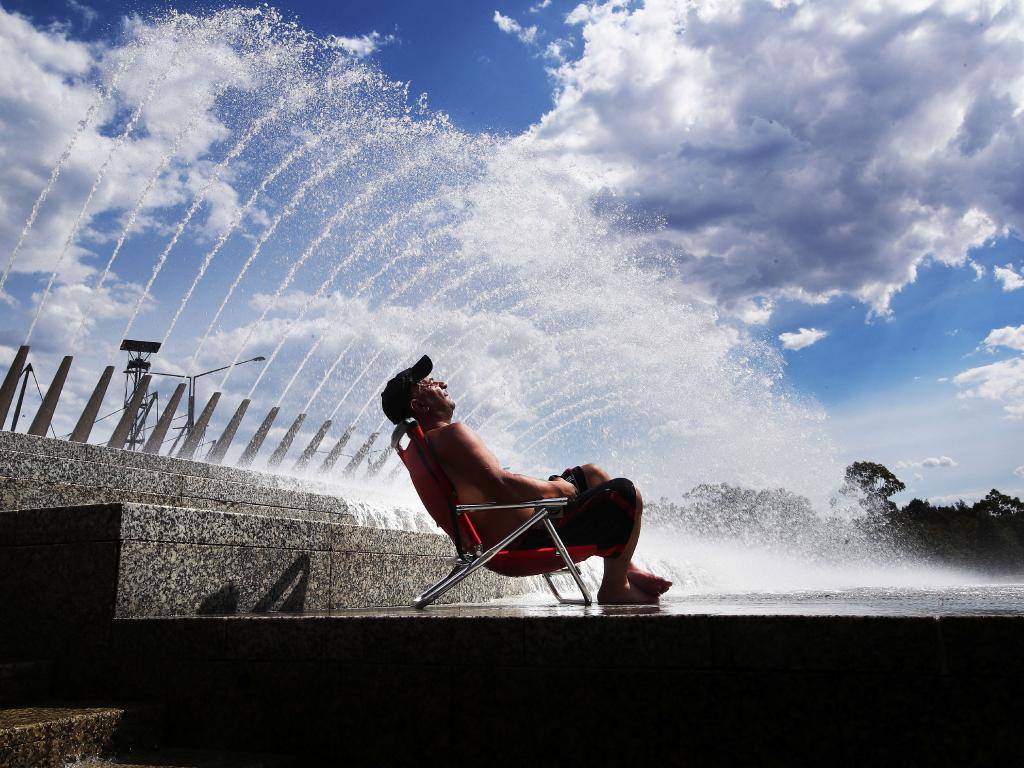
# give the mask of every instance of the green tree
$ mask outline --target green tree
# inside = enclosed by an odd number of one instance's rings
[[[887,468],[883,465],[878,463],[865,461],[856,461],[846,468],[845,477],[847,485],[860,491],[866,496],[876,499],[886,499],[899,492],[905,490],[906,486]]]
[[[993,488],[985,497],[974,505],[975,510],[994,517],[1002,517],[1020,514],[1024,514],[1024,503],[1018,498],[1004,494]]]

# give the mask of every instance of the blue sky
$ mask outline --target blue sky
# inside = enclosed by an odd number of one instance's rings
[[[466,134],[489,132],[528,143],[593,194],[664,225],[645,233],[671,260],[670,275],[745,338],[767,341],[783,361],[787,385],[823,405],[841,461],[874,458],[897,469],[915,493],[938,498],[981,495],[990,487],[1024,493],[1024,385],[1014,367],[1024,348],[1024,244],[1021,240],[1024,76],[1010,61],[1020,52],[1020,19],[944,4],[911,8],[899,4],[747,3],[721,13],[688,10],[685,3],[580,3],[552,1],[547,3],[386,2],[290,3],[277,7],[316,35],[368,43],[367,58],[389,78],[410,83],[410,101],[425,91],[432,109],[444,112]],[[106,45],[126,14],[163,11],[166,4],[6,1],[2,8],[71,41]],[[39,288],[40,273],[14,271],[9,290],[23,298]],[[193,267],[185,263],[168,269],[168,294],[186,289]],[[161,234],[149,233],[128,246],[143,251],[157,247]],[[124,267],[126,282],[144,280],[148,267]],[[178,10],[206,13],[219,5],[178,3]],[[212,285],[226,286],[231,275],[210,272]],[[111,203],[110,221],[124,209]]]
[[[552,107],[552,84],[542,58],[532,56],[515,37],[501,32],[493,21],[495,8],[481,3],[442,0],[438,2],[377,2],[355,0],[338,3],[297,2],[276,6],[319,36],[334,34],[351,37],[375,33],[396,38],[374,53],[374,59],[392,78],[412,82],[412,93],[429,92],[431,105],[450,114],[458,125],[470,131],[522,132]],[[168,7],[167,3],[86,3],[99,14],[90,23],[65,2],[16,2],[5,2],[4,7],[44,23],[70,22],[75,31],[85,37],[105,34],[125,13],[159,11]],[[549,24],[561,32],[562,18],[576,4],[557,1],[531,14],[534,3],[502,3],[503,13],[536,24]],[[211,3],[174,3],[177,10],[202,12],[219,6]]]

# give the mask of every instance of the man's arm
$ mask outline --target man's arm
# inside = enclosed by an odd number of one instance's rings
[[[471,488],[477,490],[486,502],[511,503],[564,496],[573,497],[576,491],[573,485],[564,480],[547,481],[509,472],[501,468],[497,459],[473,430],[461,423],[456,423],[439,431],[436,437],[432,435],[432,442],[445,469],[457,488]]]

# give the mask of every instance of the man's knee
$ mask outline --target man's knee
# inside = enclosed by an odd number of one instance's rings
[[[611,476],[601,468],[594,464],[585,464],[580,467],[584,473],[587,483],[587,488],[592,488],[610,480]]]

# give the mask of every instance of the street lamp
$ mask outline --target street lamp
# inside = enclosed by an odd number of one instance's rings
[[[185,426],[180,429],[178,437],[175,441],[175,445],[184,436],[190,435],[194,427],[195,421],[195,402],[196,380],[204,376],[223,371],[233,367],[253,362],[261,362],[267,359],[263,356],[257,356],[252,358],[192,375],[177,374],[162,372],[152,372],[153,375],[184,379],[188,381],[187,421]]]

